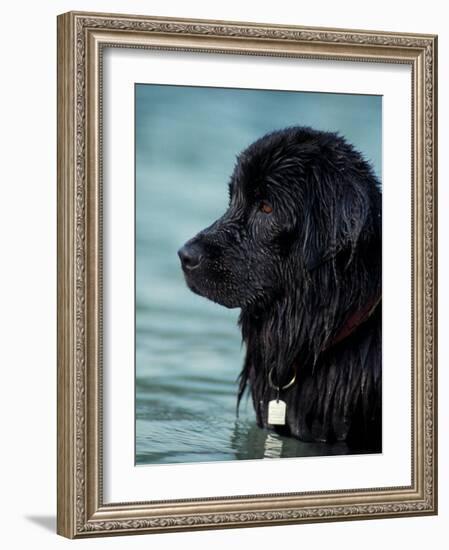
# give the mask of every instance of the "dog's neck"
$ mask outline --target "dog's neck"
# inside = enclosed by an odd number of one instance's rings
[[[273,305],[270,315],[266,316],[256,310],[242,311],[239,322],[242,329],[242,337],[247,347],[248,360],[257,371],[265,377],[274,368],[280,383],[284,384],[300,368],[307,368],[316,363],[319,357],[351,336],[363,325],[369,320],[381,302],[381,294],[376,294],[365,301],[361,307],[349,309],[336,323],[338,328],[333,331],[329,329],[326,320],[327,316],[322,314],[314,317],[303,311],[295,311],[288,307],[288,301],[280,301]]]
[[[350,336],[366,321],[370,318],[381,302],[381,295],[373,296],[370,300],[369,299],[363,307],[354,311],[347,319],[337,334],[331,340],[324,350],[326,351],[344,340]]]

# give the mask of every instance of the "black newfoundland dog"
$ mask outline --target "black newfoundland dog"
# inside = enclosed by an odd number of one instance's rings
[[[178,252],[187,284],[192,291],[229,308],[241,308],[239,322],[246,347],[246,357],[240,377],[238,402],[249,385],[259,425],[307,441],[346,441],[350,448],[373,452],[381,452],[381,195],[379,184],[370,166],[356,150],[340,136],[306,127],[293,127],[267,134],[252,144],[239,155],[229,185],[229,207],[223,216],[186,243]]]

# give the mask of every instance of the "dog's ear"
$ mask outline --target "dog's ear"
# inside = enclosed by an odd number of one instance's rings
[[[335,258],[341,253],[345,251],[347,259],[346,266],[350,264],[361,236],[366,231],[371,232],[373,227],[368,227],[370,218],[370,202],[369,192],[367,188],[349,176],[345,179],[340,176],[334,178],[323,174],[319,177],[313,174],[314,181],[310,187],[309,200],[304,212],[303,223],[302,256],[306,269],[310,271]]]

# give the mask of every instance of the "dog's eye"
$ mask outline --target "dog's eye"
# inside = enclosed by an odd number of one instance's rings
[[[271,205],[267,202],[265,201],[261,201],[259,205],[259,210],[266,214],[268,214],[272,213],[273,209]]]

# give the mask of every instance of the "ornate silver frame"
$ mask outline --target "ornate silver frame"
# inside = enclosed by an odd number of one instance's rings
[[[104,535],[237,527],[433,514],[437,512],[436,368],[437,269],[436,195],[436,175],[437,37],[430,35],[345,30],[230,22],[71,12],[58,17],[58,509],[57,532],[69,538]],[[282,56],[410,64],[412,71],[413,176],[412,233],[413,322],[412,453],[412,482],[411,486],[312,493],[244,496],[158,502],[104,504],[102,494],[102,366],[101,161],[101,68],[102,50],[105,46]]]

